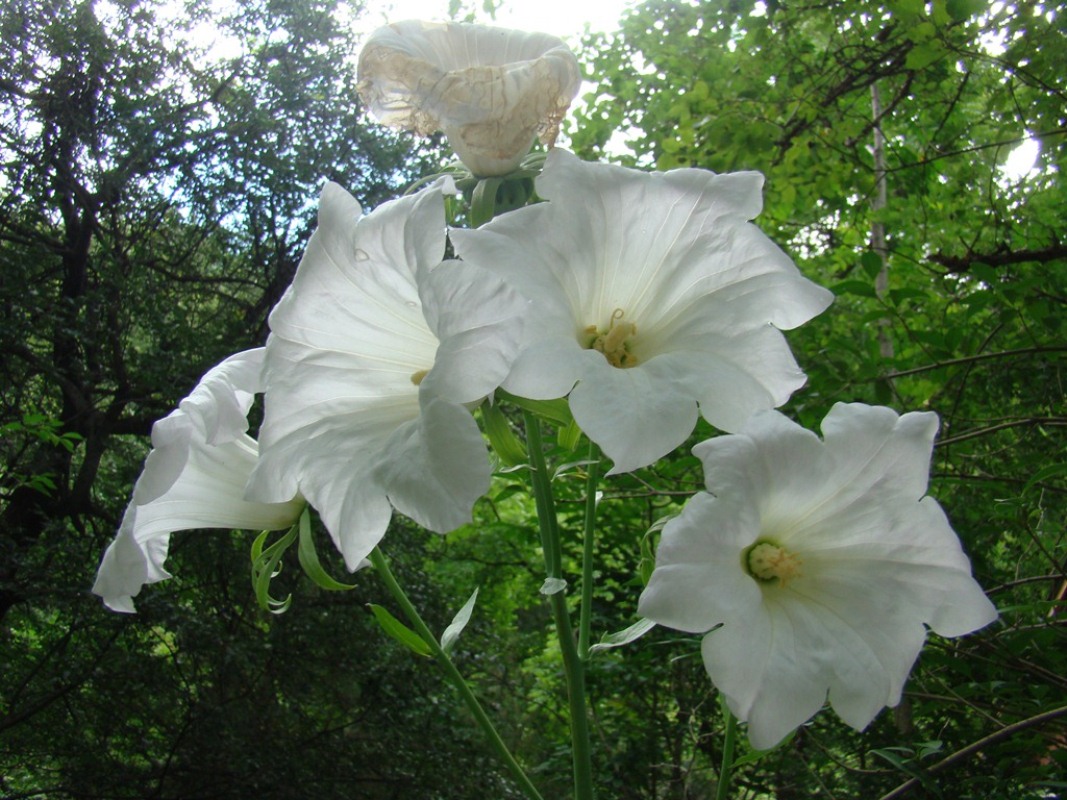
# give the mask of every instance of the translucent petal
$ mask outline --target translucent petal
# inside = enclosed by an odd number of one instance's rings
[[[133,599],[144,585],[170,577],[162,566],[168,551],[170,535],[175,531],[206,528],[266,530],[289,528],[305,506],[303,501],[292,494],[278,502],[256,502],[243,499],[246,487],[257,460],[257,443],[243,432],[248,422],[242,417],[241,423],[216,424],[229,412],[212,409],[212,402],[227,410],[250,406],[250,390],[258,386],[260,352],[247,359],[243,353],[208,373],[191,396],[196,402],[183,404],[153,428],[153,439],[157,446],[149,454],[118,533],[104,555],[94,588],[109,607],[121,611],[134,612]],[[205,430],[215,437],[216,444],[206,441]]]
[[[443,131],[462,162],[476,175],[503,175],[515,169],[537,136],[549,147],[554,143],[560,122],[581,84],[576,58],[561,40],[553,36],[471,24],[404,21],[381,28],[370,35],[359,57],[359,94],[382,123],[427,135],[437,130]]]
[[[475,403],[495,390],[510,368],[521,339],[526,301],[490,271],[458,262],[441,262],[445,245],[443,194],[447,182],[386,204],[363,218],[358,203],[337,186],[326,186],[320,204],[319,223],[289,291],[272,314],[266,361],[266,414],[260,434],[261,455],[248,495],[263,502],[297,491],[317,509],[350,568],[354,569],[382,539],[394,507],[433,530],[448,531],[469,520],[473,503],[488,487],[489,465],[486,447],[465,403]]]

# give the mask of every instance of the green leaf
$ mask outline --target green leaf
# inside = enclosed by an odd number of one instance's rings
[[[1020,494],[1024,494],[1033,486],[1051,477],[1063,474],[1067,474],[1067,463],[1059,463],[1048,465],[1034,473],[1023,487]]]
[[[582,434],[581,430],[575,421],[572,418],[571,421],[560,429],[557,435],[557,442],[559,446],[567,450],[573,451],[577,449],[580,443]]]
[[[905,67],[910,70],[921,70],[937,61],[945,55],[946,51],[940,42],[934,40],[930,40],[916,46],[909,52],[905,60]]]
[[[451,652],[457,640],[469,621],[478,596],[477,587],[470,597],[457,613],[442,634],[440,642],[442,649],[447,653]]]
[[[978,13],[984,9],[985,3],[981,0],[947,0],[946,9],[952,20],[958,22],[964,21],[972,15]]]
[[[861,267],[865,274],[872,279],[881,271],[883,264],[882,258],[879,254],[872,251],[868,251],[863,253],[860,259]]]
[[[786,747],[792,741],[796,734],[796,730],[793,730],[780,742],[770,749],[764,750],[753,750],[735,759],[733,765],[733,769],[757,762],[771,754]]]
[[[418,655],[427,657],[433,654],[429,644],[414,631],[402,623],[385,608],[375,604],[367,604],[383,631]]]
[[[527,454],[524,446],[512,429],[506,417],[497,405],[487,400],[481,406],[481,414],[486,434],[492,448],[504,465],[511,466],[516,466],[527,463]]]
[[[877,297],[874,287],[868,282],[857,280],[847,280],[838,283],[830,287],[832,292],[836,295],[847,294],[871,298]]]
[[[318,558],[313,539],[311,529],[309,508],[305,508],[298,522],[299,540],[297,553],[299,562],[307,575],[314,583],[324,589],[332,591],[344,591],[354,589],[356,584],[345,584],[334,579],[324,570]]]
[[[655,627],[656,623],[647,619],[642,619],[623,630],[603,636],[599,643],[592,645],[589,649],[590,653],[619,647],[630,643],[643,636]]]

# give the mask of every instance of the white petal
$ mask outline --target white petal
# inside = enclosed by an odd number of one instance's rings
[[[92,591],[103,599],[105,605],[115,611],[127,613],[136,613],[133,598],[138,595],[144,585],[170,577],[163,567],[169,543],[169,537],[158,537],[139,544],[134,536],[133,529],[137,507],[132,504],[126,510],[117,535],[105,551]]]
[[[422,383],[423,390],[458,403],[473,403],[488,395],[499,386],[510,370],[522,340],[527,302],[492,272],[458,261],[446,261],[433,269],[421,282],[420,291],[428,325],[440,341],[435,357],[433,370]]]
[[[760,211],[762,177],[755,173],[719,175],[697,169],[651,174],[603,164],[588,164],[559,149],[551,151],[536,187],[547,202],[499,216],[477,230],[454,233],[452,242],[463,259],[500,273],[532,302],[524,347],[503,386],[515,394],[542,399],[562,396],[578,383],[570,397],[579,426],[616,461],[615,472],[647,465],[680,444],[692,430],[696,420],[695,405],[713,425],[738,431],[752,413],[782,404],[805,380],[778,328],[795,327],[826,308],[832,295],[803,278],[789,259],[748,220]],[[618,321],[636,327],[629,343],[637,363],[624,369],[576,353]],[[626,376],[606,376],[603,365]]]
[[[178,409],[153,425],[152,436],[153,451],[149,455],[144,472],[135,488],[134,501],[139,504],[148,503],[165,493],[176,481],[184,468],[191,447],[227,443],[243,437],[248,428],[247,414],[257,393],[262,390],[263,347],[230,356],[206,373],[191,393],[179,403]]]
[[[679,630],[695,633],[705,632],[728,619],[735,618],[760,602],[759,589],[755,582],[738,568],[742,552],[759,535],[758,520],[753,508],[701,493],[691,498],[682,515],[671,520],[665,525],[657,553],[657,564],[648,584],[640,596],[638,611],[640,616]]]
[[[322,194],[319,223],[289,291],[272,314],[266,361],[266,414],[260,434],[261,455],[248,496],[265,502],[299,491],[318,511],[350,569],[355,569],[383,537],[394,507],[435,530],[447,531],[469,520],[473,501],[488,488],[489,467],[486,446],[464,404],[491,394],[506,374],[519,344],[526,301],[490,272],[459,262],[441,263],[445,242],[443,183],[389,203],[362,218],[358,204],[340,188],[329,185]]]
[[[170,536],[175,531],[208,528],[257,530],[285,529],[295,523],[304,506],[303,500],[274,503],[248,502],[241,498],[257,458],[256,442],[246,436],[218,445],[209,445],[199,439],[199,430],[186,418],[185,423],[189,446],[177,477],[164,493],[145,503],[131,502],[117,536],[106,552],[93,591],[104,597],[106,603],[117,610],[133,611],[132,597],[137,595],[143,585],[170,577],[162,566],[167,554]],[[139,481],[155,482],[155,471],[169,468],[164,451],[154,451],[146,462],[145,469]]]
[[[570,394],[570,408],[577,424],[615,463],[607,474],[611,475],[634,470],[656,461],[682,443],[693,429],[698,415],[696,402],[690,397],[670,391],[662,382],[657,382],[655,373],[648,370],[613,368],[601,357]]]
[[[689,632],[721,622],[704,640],[703,651],[707,671],[738,717],[747,721],[753,746],[770,747],[817,711],[828,696],[837,713],[851,726],[863,729],[883,706],[899,702],[905,680],[923,644],[927,624],[944,635],[963,635],[991,622],[997,613],[970,574],[970,565],[940,506],[931,498],[923,498],[936,419],[932,414],[897,415],[889,409],[839,405],[826,417],[824,442],[772,410],[754,416],[738,434],[715,438],[693,448],[705,465],[706,485],[717,496],[698,495],[664,529],[655,569],[639,607],[648,618]],[[762,540],[784,548],[796,561],[785,581],[764,582],[749,575],[744,563],[748,546]],[[743,526],[723,514],[732,509],[738,520],[748,520]]]
[[[446,533],[470,521],[474,502],[489,490],[491,470],[484,441],[475,420],[464,407],[431,398],[425,401],[419,419],[396,430],[385,448],[388,455],[375,470],[375,478],[384,489],[395,507],[424,527],[440,533]]]
[[[705,637],[702,644],[704,663],[713,682],[723,693],[732,713],[739,719],[748,723],[749,740],[755,749],[769,749],[819,710],[826,701],[826,686],[804,667],[804,653],[799,651],[804,633],[795,629],[791,621],[757,605],[750,608],[748,614],[738,617]]]

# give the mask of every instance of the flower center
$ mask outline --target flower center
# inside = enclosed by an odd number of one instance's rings
[[[797,555],[770,542],[764,541],[757,543],[746,551],[743,557],[743,564],[749,575],[764,583],[775,583],[784,587],[791,580],[801,576],[802,561]]]
[[[628,368],[638,365],[638,360],[631,350],[636,334],[636,324],[623,321],[624,311],[617,308],[613,313],[606,331],[602,331],[594,325],[587,326],[583,332],[586,337],[584,346],[602,353],[612,366],[620,368]]]

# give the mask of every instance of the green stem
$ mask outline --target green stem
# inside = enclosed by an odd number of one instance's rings
[[[723,757],[716,787],[715,800],[727,800],[733,765],[737,726],[737,720],[723,701],[722,707],[726,722],[723,746]]]
[[[564,590],[553,592],[549,597],[560,646],[568,693],[575,800],[594,800],[591,760],[591,752],[585,696],[584,665],[578,654]],[[562,578],[559,530],[555,510],[550,478],[545,461],[539,419],[528,411],[524,411],[527,444],[532,468],[532,487],[536,503],[547,577],[553,579]]]
[[[387,557],[377,547],[368,558],[415,630],[425,641],[490,742],[493,748],[505,764],[530,800],[544,800],[506,745],[471,689],[446,652],[442,649],[433,633],[422,619],[418,611],[408,598],[391,571]]]
[[[589,442],[588,468],[586,486],[586,497],[583,538],[582,591],[580,610],[578,649],[579,656],[584,663],[589,657],[593,585],[593,573],[595,538],[596,498],[599,475],[599,452],[595,443]]]

